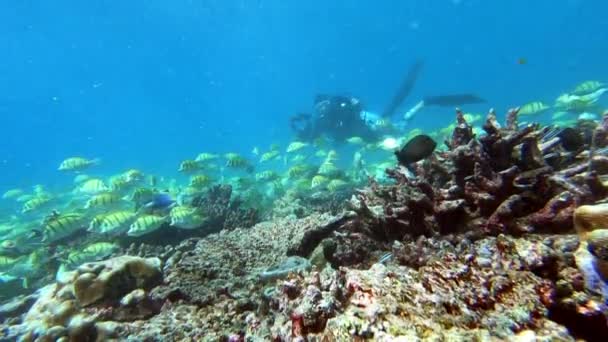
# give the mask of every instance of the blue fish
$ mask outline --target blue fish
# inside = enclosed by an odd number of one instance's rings
[[[153,199],[145,204],[143,208],[155,210],[167,209],[175,205],[176,204],[175,200],[171,197],[171,195],[167,193],[162,192],[154,195]]]

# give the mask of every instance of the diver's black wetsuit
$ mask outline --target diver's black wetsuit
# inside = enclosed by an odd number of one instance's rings
[[[316,115],[314,117],[309,114],[298,114],[292,117],[290,121],[292,129],[300,140],[310,141],[323,135],[325,135],[339,142],[343,142],[348,138],[354,136],[358,136],[366,140],[371,141],[377,138],[376,133],[366,123],[361,116],[363,109],[361,102],[355,97],[319,95],[315,98],[315,111]]]

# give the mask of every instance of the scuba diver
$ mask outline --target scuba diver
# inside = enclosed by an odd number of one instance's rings
[[[301,113],[291,117],[290,122],[291,128],[296,134],[299,140],[309,141],[325,134],[337,141],[343,141],[352,136],[359,136],[367,140],[373,140],[377,135],[371,124],[364,118],[365,112],[361,101],[356,97],[337,95],[333,96],[327,95],[317,95],[315,99],[314,106],[316,117],[309,114]]]
[[[353,136],[358,136],[367,141],[375,140],[387,132],[381,132],[379,127],[386,127],[382,124],[393,115],[410,93],[414,86],[423,65],[423,61],[417,61],[410,67],[397,91],[392,98],[390,103],[380,115],[365,110],[360,100],[356,97],[339,95],[316,95],[314,103],[315,115],[300,113],[290,117],[290,125],[299,140],[310,141],[324,135],[338,142],[342,142]],[[418,103],[404,115],[401,125],[405,126],[423,107],[432,106],[457,106],[465,104],[483,103],[485,100],[473,94],[453,94],[451,95],[428,96]]]

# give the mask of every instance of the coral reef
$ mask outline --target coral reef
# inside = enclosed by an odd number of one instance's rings
[[[124,250],[131,255],[83,265],[29,297],[20,297],[0,308],[3,338],[83,340],[165,341],[178,340],[213,341],[318,341],[479,340],[602,341],[608,337],[606,301],[608,290],[608,204],[591,205],[607,196],[599,176],[608,172],[608,159],[596,150],[607,145],[607,120],[597,127],[578,127],[567,134],[583,137],[581,145],[569,142],[561,129],[517,125],[517,109],[509,111],[505,127],[500,126],[493,111],[488,116],[482,137],[476,137],[461,111],[457,113],[457,123],[445,150],[410,166],[417,177],[411,177],[403,166],[385,170],[393,182],[383,185],[370,177],[369,186],[357,190],[350,200],[339,203],[341,194],[299,201],[287,194],[277,203],[274,219],[250,226],[258,219],[253,211],[241,210],[228,185],[215,187],[192,203],[210,218],[205,234],[166,247],[138,242]],[[325,203],[325,210],[299,211],[314,202]]]
[[[408,178],[404,170],[399,168],[386,170],[387,174],[395,181],[395,185],[380,185],[371,179],[369,188],[358,191],[351,201],[351,206],[358,214],[356,221],[350,225],[360,232],[381,240],[400,240],[407,236],[432,235],[468,232],[480,235],[505,233],[518,234],[533,232],[566,232],[572,230],[572,213],[577,206],[599,200],[607,194],[597,174],[605,173],[608,159],[603,156],[592,156],[593,168],[589,169],[589,158],[581,158],[577,155],[589,147],[582,146],[575,152],[564,150],[559,137],[548,138],[553,135],[533,124],[520,129],[517,125],[517,108],[508,112],[506,128],[501,128],[491,111],[484,127],[486,134],[478,139],[474,137],[461,112],[457,113],[458,124],[449,142],[447,151],[416,165],[416,179]]]
[[[218,231],[222,229],[233,229],[237,227],[242,227],[244,228],[253,226],[258,221],[256,209],[245,209],[241,208],[241,201],[237,198],[232,199],[232,187],[229,185],[215,185],[209,189],[207,193],[203,196],[198,197],[193,200],[193,205],[201,209],[210,220],[204,225],[212,231]]]

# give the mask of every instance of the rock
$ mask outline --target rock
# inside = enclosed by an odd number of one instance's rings
[[[35,302],[38,298],[36,294],[25,296],[20,296],[16,297],[5,303],[0,306],[0,321],[6,320],[7,318],[16,317],[26,312]]]
[[[97,263],[92,263],[91,267],[103,266],[97,274],[91,273],[80,274],[74,283],[74,293],[81,305],[86,306],[96,302],[102,299],[109,300],[118,300],[132,289],[143,288],[149,288],[160,283],[162,276],[160,269],[160,260],[157,258],[144,259],[130,256],[123,256]]]
[[[139,303],[144,299],[146,295],[144,290],[142,289],[136,289],[131,292],[123,297],[120,301],[121,306],[131,306],[135,305]]]
[[[37,336],[36,340],[75,341],[105,341],[116,335],[116,326],[111,323],[100,324],[106,319],[119,318],[123,320],[144,318],[157,313],[160,308],[145,297],[145,290],[161,283],[160,260],[156,258],[145,259],[131,256],[122,256],[102,261],[83,265],[76,270],[62,275],[62,281],[47,286],[37,291],[35,301],[23,316],[21,324],[13,326],[8,331],[6,338],[25,337],[25,340],[35,340],[26,336]],[[123,303],[130,308],[123,310],[117,305],[124,294]]]

